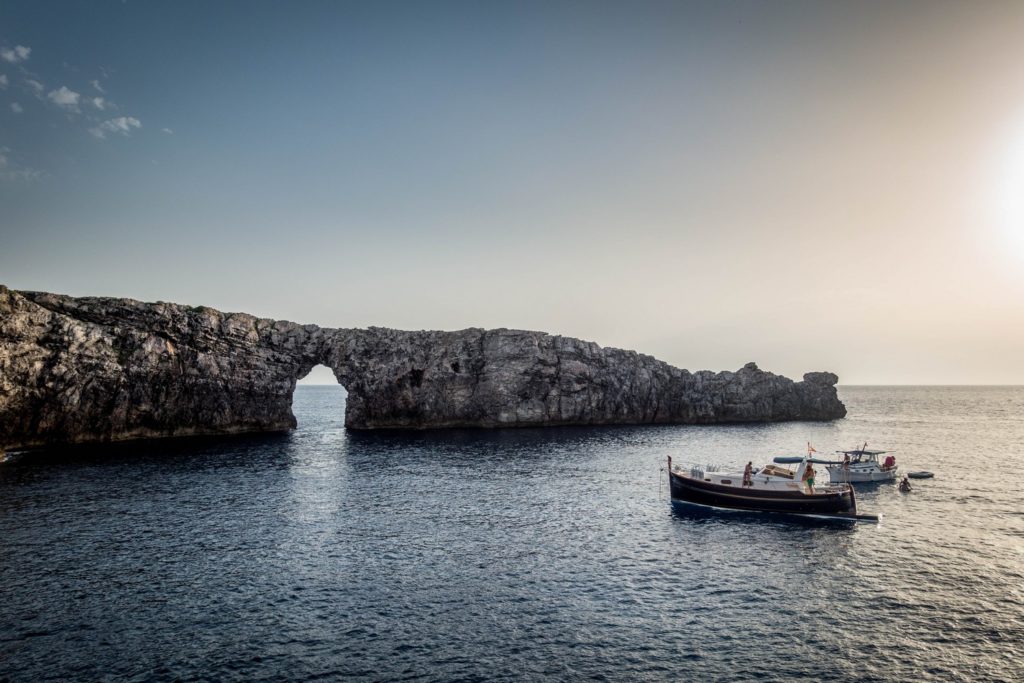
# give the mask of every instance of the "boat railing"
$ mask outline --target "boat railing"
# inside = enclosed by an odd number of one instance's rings
[[[723,471],[723,465],[715,463],[708,463],[706,464],[693,464],[689,465],[689,476],[699,479],[704,479],[708,473],[717,473]],[[684,464],[673,463],[672,467],[672,471],[677,472],[686,472],[688,467]]]
[[[696,479],[705,479],[707,473],[718,472],[722,468],[718,465],[706,464],[702,465],[698,464],[694,464],[689,467],[688,472],[689,476]],[[673,471],[679,472],[683,472],[687,471],[685,466],[673,465]]]

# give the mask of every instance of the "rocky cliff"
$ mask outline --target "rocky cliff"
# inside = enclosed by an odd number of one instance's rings
[[[837,419],[847,412],[835,393],[836,375],[808,372],[801,383],[760,370],[752,362],[736,372],[688,372],[636,352],[601,347],[591,342],[530,331],[469,329],[455,332],[321,328],[198,307],[107,298],[77,298],[38,292],[16,292],[0,285],[0,448],[169,436],[284,430],[296,426],[290,405],[296,381],[317,364],[328,365],[349,393],[344,424],[351,429],[742,422]]]

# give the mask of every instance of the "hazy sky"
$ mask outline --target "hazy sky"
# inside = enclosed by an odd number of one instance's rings
[[[817,368],[836,371],[844,383],[1024,383],[1024,2],[438,3],[6,2],[0,4],[0,282],[14,288],[201,304],[327,326],[456,329],[473,326],[539,329],[646,352],[686,369],[735,369],[748,361],[792,377]]]

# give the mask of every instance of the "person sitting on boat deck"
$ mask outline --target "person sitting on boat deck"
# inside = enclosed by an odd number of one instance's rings
[[[742,486],[753,486],[752,479],[752,461],[748,461],[747,465],[746,465],[744,470],[743,477]]]
[[[882,469],[885,471],[892,469],[895,465],[895,457],[891,454],[886,457],[884,461]]]
[[[808,487],[808,492],[813,494],[814,490],[815,472],[812,464],[808,463],[807,467],[804,473],[803,478],[806,482]]]
[[[900,482],[899,487],[900,492],[911,492],[912,488],[908,478],[904,477],[902,481]]]

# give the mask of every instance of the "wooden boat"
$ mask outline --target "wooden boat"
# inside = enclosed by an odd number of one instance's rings
[[[829,484],[810,487],[803,479],[808,465],[828,462],[805,457],[781,457],[752,473],[749,485],[745,485],[743,473],[729,473],[711,472],[699,467],[687,470],[673,465],[669,456],[668,463],[671,498],[676,502],[713,508],[866,521],[878,521],[878,516],[858,514],[855,493],[849,484]],[[779,465],[796,464],[795,470]]]

